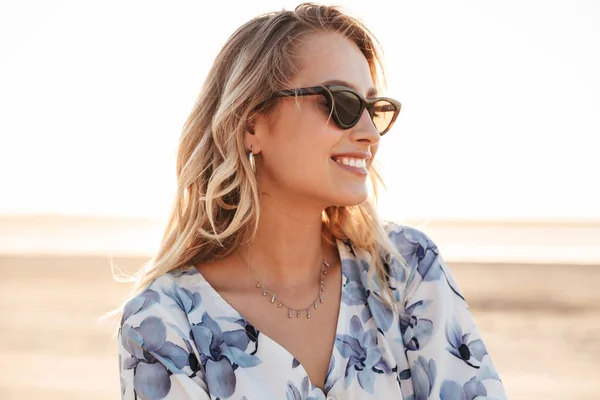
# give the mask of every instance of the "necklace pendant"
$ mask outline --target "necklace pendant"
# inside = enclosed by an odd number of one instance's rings
[[[310,309],[310,308],[306,310],[307,314],[307,318],[311,318]]]
[[[283,304],[283,302],[281,302],[278,304],[278,308],[281,308]]]
[[[301,314],[301,312],[299,311],[297,311],[297,318],[300,318]]]
[[[324,285],[321,285],[321,291],[324,292],[325,292],[325,288]]]
[[[267,294],[267,290],[265,289],[263,289],[263,296],[266,296]]]
[[[314,304],[314,308],[317,309],[318,309],[318,304],[316,301]]]
[[[327,275],[327,271],[323,271],[323,274],[326,275]]]
[[[323,261],[323,262],[326,267],[330,267],[330,264],[325,261]]]
[[[319,298],[321,303],[325,302],[324,301],[324,299],[322,295],[320,294],[319,293]]]
[[[271,303],[274,303],[275,299],[275,294],[273,294],[271,299]]]
[[[261,287],[260,282],[258,282],[256,287],[259,288]]]
[[[292,310],[290,309],[288,309],[288,317],[291,318],[292,318]]]

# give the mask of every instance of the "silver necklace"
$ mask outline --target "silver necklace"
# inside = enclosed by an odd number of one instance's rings
[[[277,308],[288,308],[288,317],[291,318],[295,314],[299,319],[304,311],[307,318],[311,318],[311,308],[318,309],[319,303],[324,303],[324,298],[322,292],[326,292],[324,278],[327,273],[326,267],[327,268],[331,266],[325,261],[323,254],[323,257],[320,272],[320,279],[319,290],[316,297],[308,307],[301,309],[296,309],[285,304],[284,302],[277,298],[276,294],[263,285],[257,275],[254,274],[257,281],[256,288],[261,289],[264,297],[270,296],[270,303],[275,303],[277,299]],[[254,271],[248,264],[244,258],[237,252],[251,270]]]

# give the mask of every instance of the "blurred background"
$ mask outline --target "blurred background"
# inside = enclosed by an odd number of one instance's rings
[[[382,142],[378,155],[388,186],[378,206],[385,218],[420,228],[438,244],[468,300],[488,348],[511,399],[600,399],[600,159],[598,155],[600,128],[600,2],[592,0],[418,1],[337,1],[363,20],[384,46],[389,95],[404,103],[400,118]],[[97,319],[126,297],[130,288],[111,279],[110,259],[125,271],[134,271],[149,259],[158,246],[175,190],[175,151],[181,128],[217,52],[236,27],[262,12],[293,8],[300,2],[268,0],[250,2],[150,1],[26,1],[0,1],[0,360],[0,399],[108,399],[120,396],[115,339],[111,337],[117,321],[98,323]]]

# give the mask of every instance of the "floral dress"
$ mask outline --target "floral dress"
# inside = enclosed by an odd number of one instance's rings
[[[383,304],[374,281],[372,293],[367,284],[367,270],[371,262],[370,253],[354,246],[350,241],[336,239],[342,266],[342,294],[335,341],[323,390],[313,385],[302,365],[282,346],[255,328],[217,293],[195,268],[179,268],[157,278],[142,292],[128,301],[125,307],[118,336],[121,391],[123,399],[207,399],[266,400],[400,399],[409,400],[431,399],[454,400],[507,399],[506,394],[463,296],[434,243],[421,230],[386,222],[386,231],[408,264],[408,270],[390,256],[383,257],[389,272],[394,305],[392,310]]]

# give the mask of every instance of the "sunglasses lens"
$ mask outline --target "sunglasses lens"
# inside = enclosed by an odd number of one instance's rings
[[[356,95],[351,92],[344,91],[334,92],[334,111],[336,114],[338,119],[343,125],[348,126],[353,125],[358,120],[361,108],[361,101]]]
[[[385,132],[388,128],[392,122],[397,110],[396,106],[388,101],[382,100],[375,103],[374,106],[372,118],[374,124],[379,133]]]

